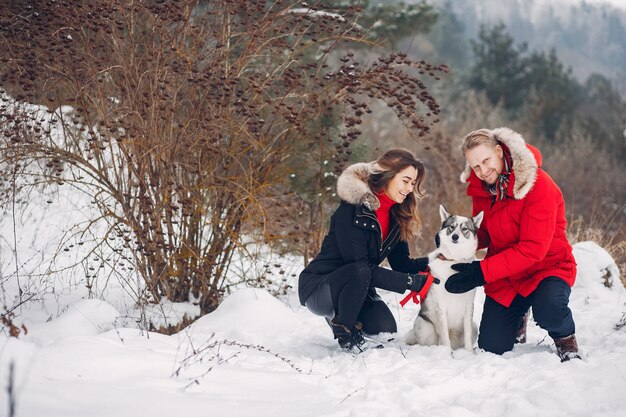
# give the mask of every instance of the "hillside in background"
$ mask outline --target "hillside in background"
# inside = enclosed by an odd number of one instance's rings
[[[424,36],[427,41],[422,43],[417,38],[406,40],[403,46],[414,53],[438,56],[454,67],[468,64],[471,59],[470,39],[475,39],[482,25],[493,26],[503,22],[517,43],[527,43],[530,50],[545,51],[555,48],[559,58],[579,80],[583,81],[593,73],[599,73],[611,80],[622,96],[626,96],[626,8],[620,8],[609,3],[593,2],[529,0],[429,0],[441,14],[430,35]],[[418,3],[418,0],[409,0],[405,3]]]

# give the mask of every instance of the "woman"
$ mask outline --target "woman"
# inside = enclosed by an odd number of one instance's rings
[[[411,259],[407,242],[417,234],[421,223],[418,215],[416,193],[421,194],[420,186],[424,177],[424,166],[411,152],[403,149],[394,149],[387,152],[375,162],[355,164],[346,169],[338,179],[337,192],[342,201],[331,218],[330,229],[322,244],[321,251],[299,276],[299,301],[315,314],[326,317],[340,346],[345,349],[360,348],[364,342],[363,333],[397,332],[396,322],[390,310],[377,294],[375,287],[403,294],[408,289],[425,295],[433,281],[432,275],[419,273],[426,270],[428,265],[428,258]],[[392,271],[378,266],[387,257]]]
[[[445,286],[450,293],[463,293],[481,285],[485,286],[486,297],[479,332],[478,346],[487,351],[499,354],[512,350],[517,332],[528,309],[532,307],[535,321],[554,339],[558,354],[562,361],[579,358],[573,316],[568,306],[570,292],[576,276],[576,266],[571,247],[566,237],[565,205],[561,191],[546,172],[541,169],[542,158],[538,149],[526,143],[521,135],[507,128],[493,130],[483,129],[468,133],[461,148],[467,162],[461,181],[469,183],[467,194],[472,197],[474,215],[483,210],[484,217],[478,233],[480,248],[488,247],[486,259],[468,264],[458,264],[452,267],[459,272],[448,279]]]

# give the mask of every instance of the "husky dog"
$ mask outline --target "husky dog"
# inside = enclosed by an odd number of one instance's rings
[[[441,281],[440,285],[433,285],[421,305],[421,309],[406,340],[407,344],[434,345],[443,345],[455,349],[462,347],[472,352],[477,334],[477,328],[473,321],[475,289],[463,294],[452,294],[447,292],[444,286],[447,279],[456,272],[450,267],[456,263],[466,263],[474,261],[477,248],[477,231],[483,219],[483,211],[472,218],[452,215],[441,204],[439,208],[442,225],[436,236],[437,249],[429,254],[429,265],[431,274]]]

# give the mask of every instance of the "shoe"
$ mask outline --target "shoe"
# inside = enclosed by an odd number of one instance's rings
[[[563,338],[555,339],[554,340],[557,349],[557,353],[561,360],[561,362],[565,362],[571,359],[581,359],[579,352],[576,338],[575,333],[571,335]]]
[[[517,332],[516,339],[515,343],[519,344],[523,344],[526,343],[527,339],[527,324],[530,314],[530,310],[528,310],[523,317],[522,320],[520,327]]]
[[[349,328],[338,321],[336,316],[328,322],[332,329],[334,337],[337,340],[340,347],[345,350],[351,351],[355,349],[362,353],[361,347],[365,342],[362,329],[362,324],[358,322],[351,328]]]

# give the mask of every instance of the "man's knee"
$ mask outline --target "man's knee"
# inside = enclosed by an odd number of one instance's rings
[[[533,307],[533,318],[538,325],[543,328],[551,328],[559,325],[563,320],[566,315],[568,308],[550,302],[546,302],[541,304],[535,304]]]
[[[500,355],[504,353],[512,350],[514,345],[514,340],[508,340],[509,338],[502,337],[502,335],[492,334],[489,335],[481,332],[478,339],[478,347],[488,352],[494,353]]]
[[[568,306],[569,301],[570,287],[558,277],[550,277],[542,282],[534,294],[532,307],[534,320],[540,327],[546,330],[550,333],[560,334],[574,331],[574,324],[571,311]]]
[[[515,311],[501,305],[488,297],[485,302],[479,330],[478,347],[489,352],[497,354],[502,354],[513,349],[514,343],[516,326],[513,317]]]
[[[533,306],[533,317],[538,326],[547,331],[552,335],[556,334],[560,336],[567,336],[575,332],[575,327],[571,311],[568,307],[553,303],[546,303]]]

